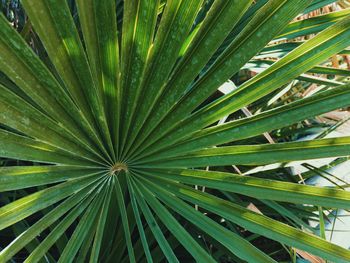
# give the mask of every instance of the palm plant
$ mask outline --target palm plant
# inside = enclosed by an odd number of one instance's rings
[[[347,70],[318,66],[336,53],[345,53],[350,43],[350,17],[347,10],[303,23],[289,23],[298,15],[334,1],[284,0],[235,1],[231,0],[206,1],[202,0],[135,1],[93,0],[62,1],[53,0],[21,0],[29,21],[20,35],[4,17],[0,16],[0,69],[2,73],[0,83],[0,157],[28,162],[0,168],[0,190],[6,203],[0,209],[0,230],[13,229],[17,237],[1,242],[0,262],[7,262],[24,249],[28,252],[25,262],[47,261],[52,262],[144,262],[178,262],[184,250],[198,262],[216,262],[223,253],[236,262],[276,262],[271,255],[260,250],[243,235],[243,229],[283,244],[335,262],[350,262],[350,251],[330,243],[300,227],[290,225],[246,208],[242,199],[260,200],[290,214],[281,208],[286,202],[301,207],[350,208],[350,193],[342,189],[314,187],[280,180],[235,174],[226,167],[233,165],[251,166],[328,157],[346,156],[350,154],[350,137],[256,145],[250,138],[350,105],[350,87],[347,83],[323,78],[313,78],[303,73],[310,72],[350,76]],[[295,79],[324,84],[325,88],[309,97],[268,109],[249,117],[235,118],[237,111],[271,95]],[[212,97],[220,86],[243,68],[264,68],[257,75],[223,95]],[[318,33],[307,41],[277,42],[282,38],[291,38]],[[33,25],[36,46],[27,42],[27,29]],[[69,4],[76,5],[78,18]],[[55,246],[59,259],[51,252]],[[275,38],[275,45],[266,45]],[[211,245],[208,250],[204,236]],[[227,122],[217,122],[227,117]]]

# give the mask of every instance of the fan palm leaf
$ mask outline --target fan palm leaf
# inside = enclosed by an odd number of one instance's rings
[[[68,1],[46,0],[22,0],[22,4],[33,28],[31,34],[38,38],[44,51],[41,55],[9,23],[4,16],[0,16],[0,121],[0,157],[28,161],[23,165],[0,168],[0,190],[5,196],[20,192],[19,196],[10,200],[0,208],[0,230],[5,231],[24,221],[26,228],[12,240],[1,243],[0,262],[8,262],[26,248],[25,262],[39,262],[44,257],[50,261],[67,262],[157,262],[162,261],[179,262],[185,249],[196,262],[217,262],[215,251],[222,251],[231,258],[251,262],[276,262],[273,256],[260,250],[241,233],[224,226],[217,218],[291,247],[300,249],[334,262],[350,262],[350,251],[326,241],[307,231],[247,209],[243,203],[224,199],[220,191],[262,200],[278,210],[283,206],[269,201],[336,208],[350,209],[350,194],[342,189],[306,186],[301,184],[223,172],[224,167],[230,165],[256,165],[350,155],[350,137],[270,144],[248,143],[250,138],[350,105],[350,86],[343,81],[311,78],[306,72],[350,76],[347,70],[319,66],[332,56],[342,52],[350,45],[350,18],[348,10],[290,23],[299,14],[310,11],[335,1],[276,0],[244,1],[222,0],[218,1],[188,0],[146,1],[83,0],[69,1],[78,11],[72,15]],[[218,121],[276,91],[294,79],[326,85],[326,89],[306,98],[267,110],[255,115],[216,125]],[[211,97],[219,87],[251,62],[258,68],[267,63],[264,70],[232,91],[216,99]],[[281,38],[289,39],[315,33],[310,40],[289,43],[278,43]],[[209,250],[196,233],[206,236],[213,246]],[[284,210],[294,221],[306,223]],[[197,186],[206,187],[210,191],[200,191]],[[273,60],[260,61],[264,56]],[[267,46],[272,39],[277,44]],[[34,240],[38,246],[29,246]],[[211,172],[204,167],[214,167]]]

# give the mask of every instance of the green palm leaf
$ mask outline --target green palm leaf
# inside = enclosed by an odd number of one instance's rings
[[[281,181],[272,176],[267,179],[257,174],[245,176],[230,172],[230,166],[243,167],[331,157],[346,157],[350,155],[350,137],[345,137],[261,144],[257,136],[299,123],[307,119],[350,105],[349,70],[324,66],[332,55],[347,54],[350,43],[350,22],[349,9],[303,20],[291,22],[300,14],[317,9],[335,1],[287,0],[234,1],[172,0],[161,1],[135,0],[130,1],[98,0],[55,1],[51,0],[21,0],[27,17],[22,33],[18,33],[4,16],[0,14],[0,157],[18,163],[0,168],[0,262],[57,262],[225,262],[277,262],[278,256],[252,240],[261,236],[293,249],[297,248],[335,262],[350,262],[350,251],[313,235],[304,217],[323,209],[350,209],[350,194],[342,189],[316,187],[290,182],[285,170]],[[274,99],[295,81],[317,84],[323,89],[310,96],[284,104],[266,104],[266,100]],[[260,73],[221,96],[216,92],[220,86],[244,69]],[[259,105],[256,115],[241,118],[238,111],[252,105]],[[269,208],[264,216],[247,209],[247,202]],[[278,41],[314,34],[310,38],[292,42]],[[337,75],[334,79],[310,74]]]

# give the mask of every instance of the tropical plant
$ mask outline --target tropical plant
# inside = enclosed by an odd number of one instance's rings
[[[338,188],[324,188],[289,182],[287,178],[272,178],[234,173],[231,166],[245,168],[265,164],[350,155],[350,137],[331,138],[266,144],[256,143],[257,136],[286,127],[312,117],[350,105],[350,86],[345,79],[331,79],[309,75],[314,73],[349,76],[349,71],[320,65],[336,54],[347,54],[350,43],[350,18],[348,9],[311,19],[289,23],[300,14],[309,12],[335,1],[287,0],[219,0],[215,1],[193,0],[135,0],[131,1],[97,0],[21,0],[28,18],[20,35],[4,16],[0,16],[0,157],[20,161],[0,169],[0,189],[2,206],[0,210],[1,249],[0,262],[11,261],[19,252],[26,257],[25,262],[85,262],[141,262],[182,261],[213,262],[225,259],[229,262],[275,262],[274,256],[250,242],[255,234],[335,262],[350,262],[350,251],[327,241],[309,231],[306,223],[292,211],[313,211],[312,209],[350,208],[350,193]],[[324,85],[321,90],[310,96],[285,104],[266,103],[296,80]],[[217,89],[242,69],[254,69],[259,73],[236,88],[232,82],[227,84],[232,88],[223,95]],[[245,207],[252,200],[262,202],[288,219],[265,215]],[[236,113],[249,105],[259,105],[260,112],[248,117]],[[292,42],[281,41],[311,34],[318,35]]]

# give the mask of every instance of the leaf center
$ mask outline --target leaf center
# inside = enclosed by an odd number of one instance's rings
[[[111,168],[110,171],[110,175],[115,175],[122,171],[128,171],[128,166],[124,163],[119,162],[115,163]]]

